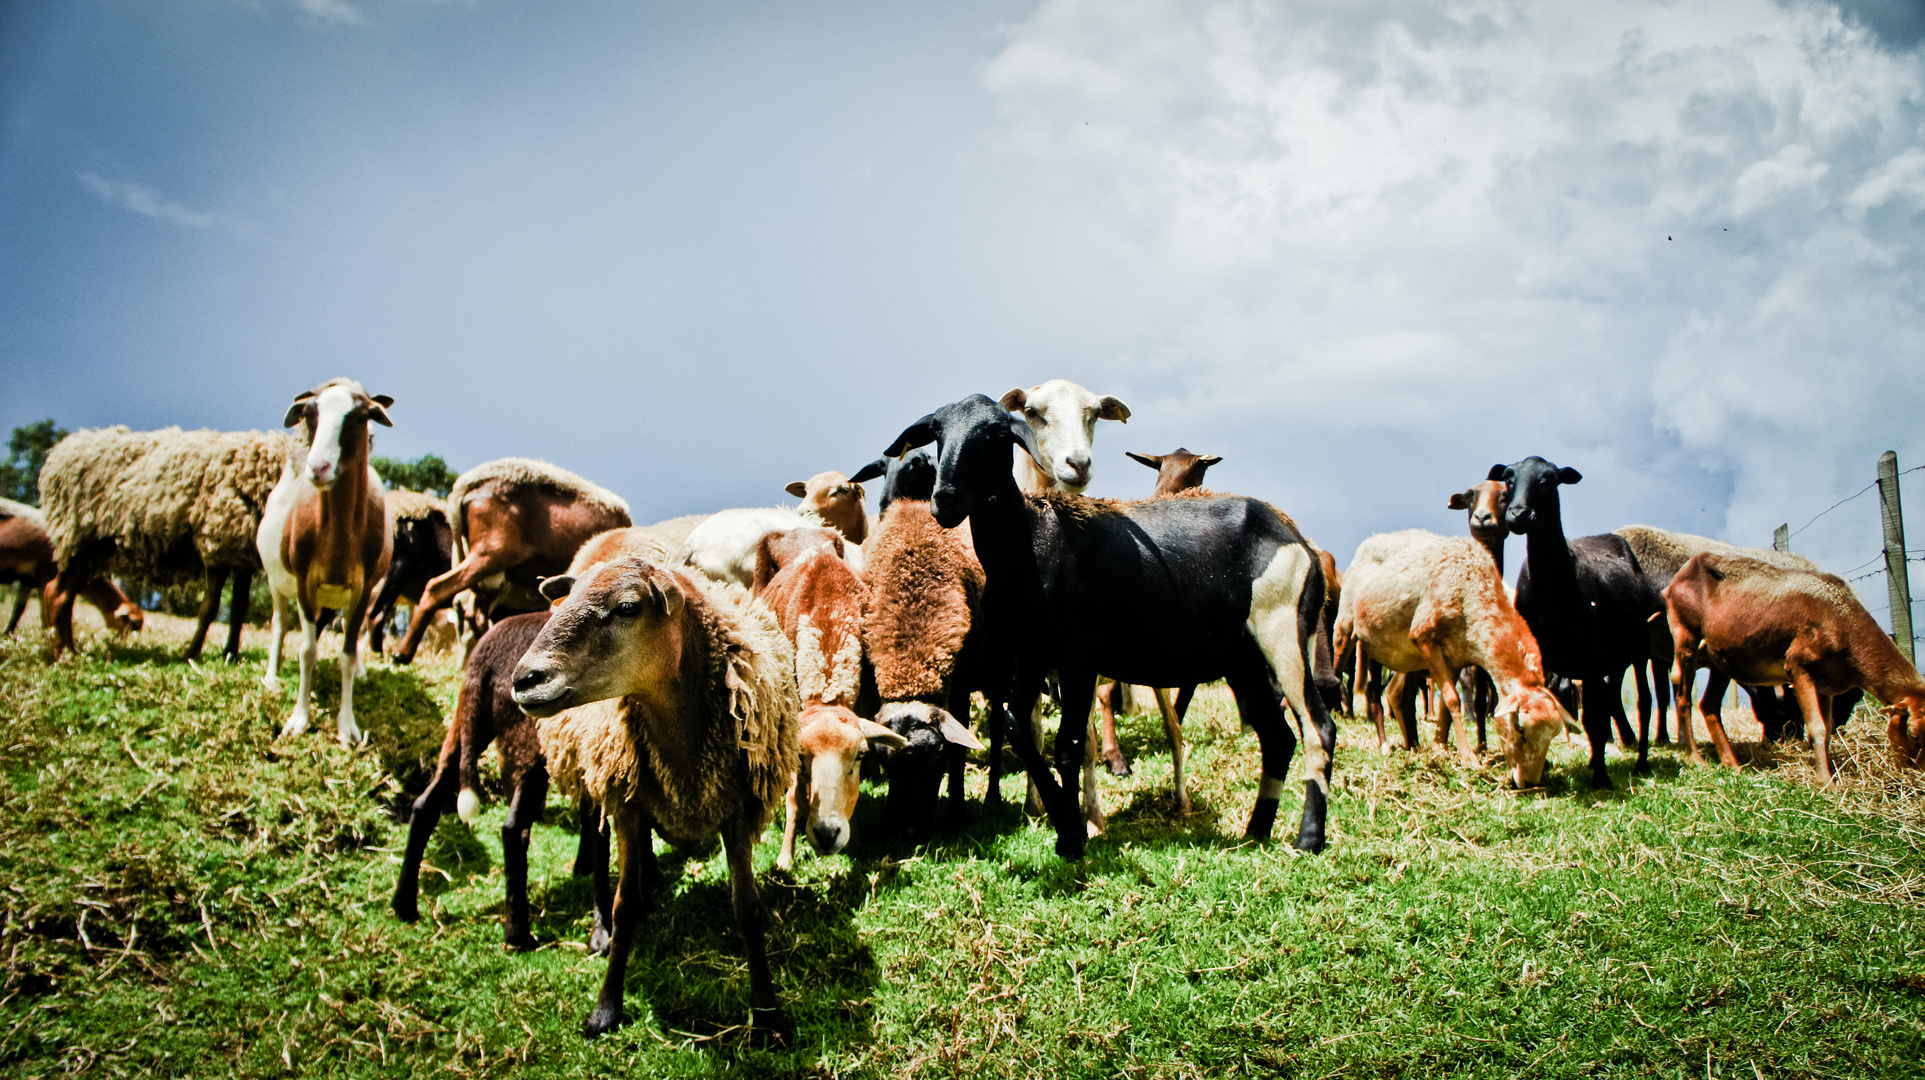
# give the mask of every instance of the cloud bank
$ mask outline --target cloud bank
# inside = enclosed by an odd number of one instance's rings
[[[1911,412],[1925,396],[1920,316],[1925,159],[1919,132],[1925,81],[1919,58],[1862,18],[1826,5],[1739,0],[1683,5],[1608,0],[1580,5],[1465,2],[1294,3],[1049,0],[1017,25],[982,79],[999,106],[998,144],[1043,172],[1093,242],[1129,268],[1142,350],[1117,359],[1180,407],[1231,425],[1266,422],[1350,446],[1380,469],[1446,459],[1477,475],[1492,430],[1519,456],[1569,454],[1581,468],[1640,470],[1730,498],[1715,531],[1754,545],[1870,480],[1875,455],[1891,447],[1912,465],[1925,451]],[[1853,563],[1875,548],[1874,515],[1836,513],[1800,538],[1801,547]]]

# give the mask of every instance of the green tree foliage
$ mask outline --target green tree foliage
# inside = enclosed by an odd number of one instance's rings
[[[412,461],[406,461],[376,456],[371,458],[371,464],[375,471],[390,488],[400,488],[434,494],[446,498],[458,474],[449,467],[443,458],[434,454],[426,454]]]
[[[8,443],[9,454],[7,460],[0,464],[0,496],[31,505],[39,505],[38,480],[47,452],[71,432],[57,427],[53,419],[49,418],[27,425],[14,428]]]

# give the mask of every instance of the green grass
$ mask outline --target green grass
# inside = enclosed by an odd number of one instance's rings
[[[313,733],[277,739],[287,700],[263,701],[258,651],[244,667],[181,664],[173,648],[94,645],[60,664],[17,640],[0,649],[0,1075],[223,1075],[1392,1076],[1896,1076],[1925,1074],[1925,864],[1915,782],[1882,764],[1882,727],[1862,716],[1847,728],[1842,791],[1812,790],[1800,753],[1767,754],[1743,771],[1689,765],[1662,749],[1653,778],[1634,778],[1615,760],[1616,793],[1590,790],[1580,747],[1559,743],[1548,792],[1506,794],[1495,767],[1467,775],[1441,752],[1377,754],[1359,721],[1343,721],[1329,852],[1312,858],[1238,840],[1254,794],[1256,742],[1208,695],[1192,713],[1194,816],[1174,820],[1160,722],[1133,716],[1123,726],[1138,776],[1104,782],[1111,827],[1079,865],[1055,859],[1049,834],[1013,809],[977,812],[966,830],[919,849],[860,842],[852,857],[801,855],[793,878],[763,872],[777,985],[798,1024],[799,1046],[777,1053],[743,1045],[748,989],[720,857],[667,860],[672,895],[640,933],[628,986],[629,1027],[591,1043],[577,1035],[604,969],[585,949],[590,890],[569,874],[576,839],[558,799],[535,836],[530,885],[537,953],[503,951],[498,798],[475,830],[445,818],[430,849],[419,925],[403,926],[386,909],[406,828],[394,813],[423,782],[457,683],[453,664],[372,670],[356,700],[375,747],[350,755],[332,741],[333,665]],[[878,798],[858,818],[866,835],[883,840]]]

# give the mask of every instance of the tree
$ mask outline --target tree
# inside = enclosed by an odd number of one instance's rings
[[[429,493],[445,498],[450,492],[457,475],[439,455],[426,454],[411,462],[377,456],[370,459],[371,465],[387,486]]]
[[[71,433],[58,427],[53,419],[49,418],[27,425],[14,428],[8,444],[9,455],[4,464],[0,464],[0,496],[30,505],[39,506],[39,476],[46,456],[53,446]]]

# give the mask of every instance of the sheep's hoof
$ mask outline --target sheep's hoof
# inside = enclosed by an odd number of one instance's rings
[[[1084,856],[1087,842],[1084,828],[1074,828],[1070,830],[1059,832],[1055,847],[1055,851],[1058,856],[1069,861],[1079,861]]]
[[[1632,771],[1634,775],[1651,775],[1654,769],[1647,758],[1640,758],[1633,764]]]
[[[625,1020],[620,1003],[601,1002],[596,1006],[583,1026],[583,1037],[593,1039],[620,1026]]]
[[[516,952],[533,952],[540,946],[537,940],[528,930],[524,929],[517,932],[510,932],[505,937],[505,946],[508,950]]]
[[[276,677],[272,676],[264,677],[261,684],[264,690],[270,693],[277,694],[282,690],[282,682]]]
[[[792,1020],[779,1008],[752,1008],[750,1038],[758,1046],[765,1048],[786,1047],[795,1043],[795,1028]]]
[[[419,920],[419,914],[417,901],[415,897],[411,896],[404,898],[398,895],[391,901],[391,908],[398,919],[404,923],[413,924]]]
[[[410,665],[413,657],[412,653],[398,651],[390,654],[389,659],[392,664],[404,666]]]
[[[1109,771],[1113,777],[1127,778],[1133,775],[1132,767],[1119,751],[1113,753],[1105,752],[1104,759]]]
[[[351,722],[341,726],[339,730],[339,739],[343,748],[351,750],[366,743],[367,741],[366,733]]]
[[[294,714],[284,725],[281,731],[281,736],[296,736],[306,733],[308,726],[308,718],[304,711]]]
[[[612,939],[607,929],[601,925],[599,918],[591,933],[588,944],[591,955],[606,957],[609,953]]]

